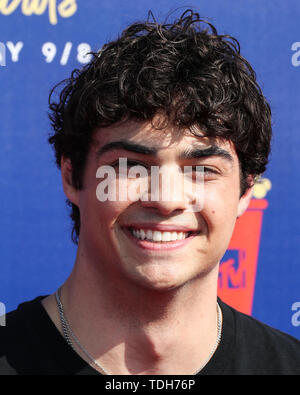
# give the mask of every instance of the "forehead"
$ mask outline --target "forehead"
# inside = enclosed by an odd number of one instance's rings
[[[156,128],[151,122],[139,122],[131,120],[119,124],[108,127],[96,129],[93,134],[92,141],[92,148],[98,152],[101,148],[117,141],[124,140],[143,146],[151,148],[159,155],[165,155],[171,151],[179,154],[184,150],[198,148],[206,148],[212,146],[217,146],[229,152],[233,158],[237,156],[233,143],[227,140],[208,137],[199,129],[194,128],[192,130],[172,126],[161,129]]]

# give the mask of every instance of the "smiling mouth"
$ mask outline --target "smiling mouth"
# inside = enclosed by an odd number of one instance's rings
[[[154,243],[160,243],[160,244],[180,241],[199,234],[199,231],[191,231],[187,232],[179,231],[163,231],[147,229],[136,228],[130,227],[129,230],[132,236],[137,240],[146,241]]]

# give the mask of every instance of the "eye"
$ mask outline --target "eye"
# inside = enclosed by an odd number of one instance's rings
[[[148,166],[143,163],[136,160],[131,160],[127,159],[126,161],[120,161],[119,159],[115,161],[111,164],[111,165],[117,172],[121,166],[121,169],[124,165],[126,169],[129,169],[135,166],[141,166],[147,169],[148,169]]]
[[[204,166],[204,173],[207,174],[218,174],[218,172],[214,169],[213,168]]]
[[[194,165],[196,166],[185,166],[184,170],[186,175],[194,180],[198,176],[203,177],[204,180],[208,180],[214,177],[219,174],[217,170],[215,168],[208,166],[198,165]]]
[[[133,160],[127,160],[127,166],[128,168],[136,166],[142,166],[146,168],[147,168],[147,166],[141,162]]]

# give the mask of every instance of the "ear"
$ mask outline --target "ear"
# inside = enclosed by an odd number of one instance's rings
[[[63,187],[64,192],[67,198],[73,203],[78,206],[79,200],[79,190],[74,187],[72,181],[72,167],[71,160],[68,158],[62,156],[61,161],[61,171]]]
[[[237,218],[238,218],[245,212],[249,205],[252,197],[254,187],[254,183],[252,175],[251,177],[253,182],[249,185],[253,185],[245,191],[245,192],[240,198],[238,206],[237,214]]]

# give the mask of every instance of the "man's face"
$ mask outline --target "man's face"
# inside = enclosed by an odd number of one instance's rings
[[[79,190],[64,188],[68,198],[79,207],[81,220],[79,246],[83,249],[85,257],[105,276],[110,280],[117,279],[155,290],[167,290],[182,286],[192,280],[208,273],[217,266],[228,246],[234,227],[236,219],[245,210],[250,199],[250,192],[240,198],[240,173],[238,159],[233,145],[226,141],[218,141],[203,137],[197,137],[188,132],[180,133],[176,129],[158,130],[152,128],[150,123],[129,122],[95,131],[93,141],[87,159],[83,180],[83,189]],[[187,166],[201,166],[204,171],[204,186],[202,199],[203,207],[199,212],[190,210],[185,199],[172,200],[160,199],[153,200],[111,199],[100,202],[96,194],[97,188],[102,180],[96,177],[97,170],[103,166],[109,166],[116,171],[116,186],[117,190],[122,177],[118,172],[119,158],[126,158],[128,166],[141,165],[150,172],[151,166],[162,167],[172,172]],[[128,189],[133,181],[127,183]]]

